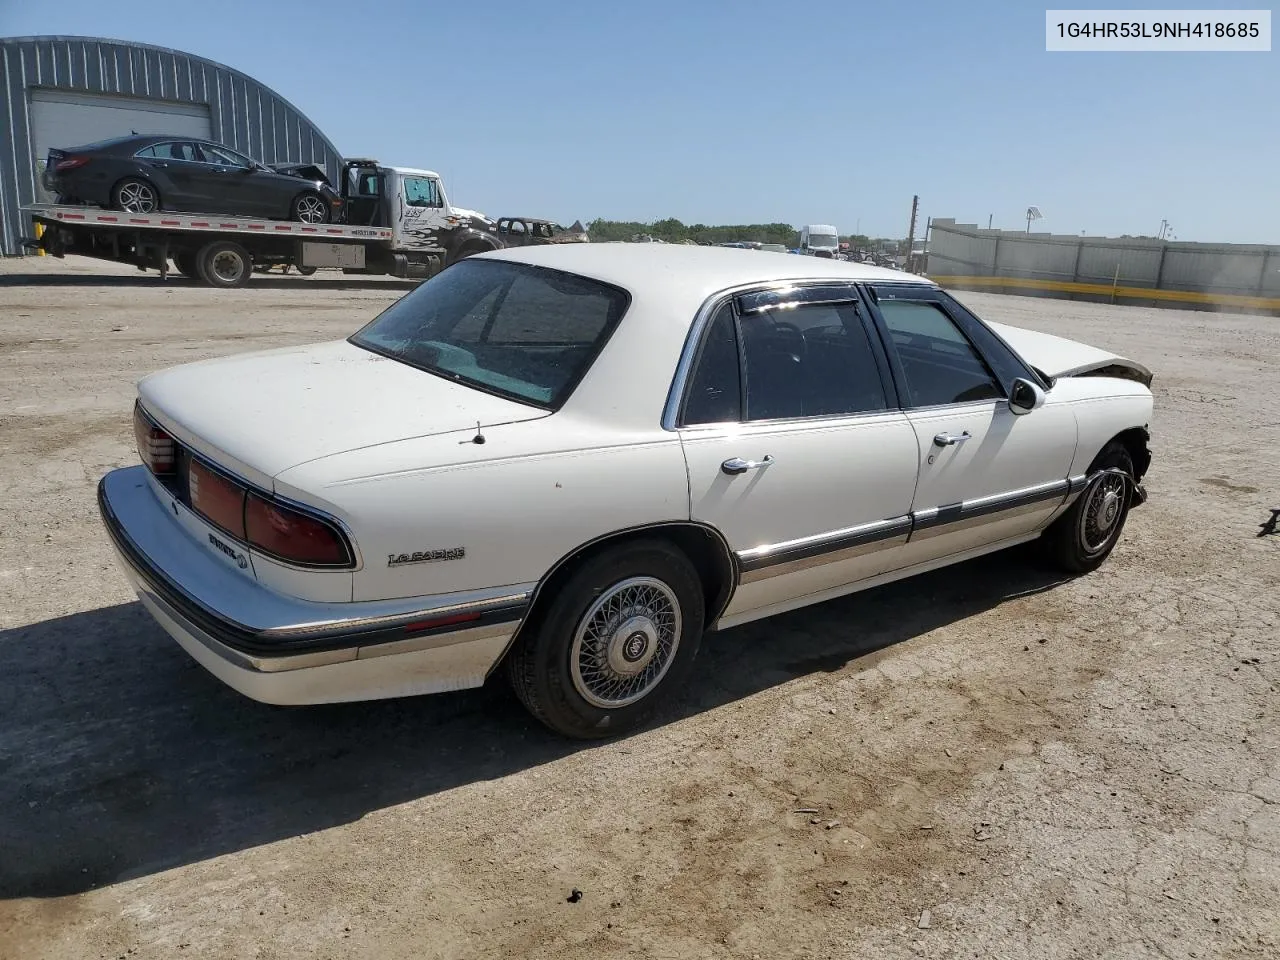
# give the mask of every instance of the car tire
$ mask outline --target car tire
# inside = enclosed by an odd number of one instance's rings
[[[1134,468],[1131,456],[1122,444],[1113,441],[1103,449],[1088,471],[1086,486],[1070,508],[1052,523],[1041,538],[1048,559],[1055,565],[1070,573],[1081,574],[1095,570],[1107,559],[1121,535],[1134,494]]]
[[[198,269],[196,255],[191,253],[184,253],[174,256],[172,259],[174,265],[178,272],[184,276],[193,280],[201,281],[203,279]]]
[[[314,266],[305,266],[297,265],[296,268],[299,274],[303,276],[311,276],[316,272],[317,268]]]
[[[244,247],[231,241],[214,241],[205,245],[195,256],[195,266],[200,280],[208,286],[223,289],[230,289],[242,287],[248,283],[253,271],[252,257]]]
[[[648,721],[661,701],[684,680],[693,662],[704,630],[704,601],[701,581],[687,557],[672,545],[660,540],[643,540],[607,549],[575,570],[521,632],[506,661],[508,677],[517,696],[534,717],[558,733],[576,739],[599,739],[626,734]]]
[[[111,208],[120,211],[142,214],[157,213],[161,208],[160,194],[154,185],[147,181],[139,178],[130,177],[120,180],[111,190]]]
[[[330,214],[329,206],[320,194],[313,192],[307,192],[295,197],[290,208],[290,220],[312,224],[321,223],[328,223]]]

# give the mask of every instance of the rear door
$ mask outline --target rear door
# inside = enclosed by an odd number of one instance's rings
[[[906,414],[916,434],[919,451],[919,477],[911,509],[913,532],[902,557],[910,564],[948,556],[1031,533],[1044,526],[1064,502],[1076,439],[1075,413],[1069,404],[1050,403],[1021,417],[1010,412],[1007,397],[1013,378],[1036,376],[973,317],[936,287],[883,283],[874,287],[874,316],[889,353]]]
[[[161,194],[161,205],[167,209],[194,212],[212,212],[211,205],[213,201],[197,145],[192,141],[175,140],[156,143],[139,151],[134,157],[149,173]]]
[[[797,605],[819,593],[841,593],[847,585],[898,565],[896,552],[906,540],[919,457],[914,429],[897,405],[884,353],[851,285],[816,285],[732,296],[711,308],[705,327],[683,367],[690,371],[677,408],[669,411],[667,421],[679,430],[689,474],[692,519],[719,529],[738,559],[739,587],[721,622],[726,625]]]

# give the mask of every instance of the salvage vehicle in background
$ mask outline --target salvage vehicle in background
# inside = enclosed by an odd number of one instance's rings
[[[622,734],[640,725],[690,671],[703,631],[740,624],[1037,539],[1060,567],[1077,574],[1097,568],[1115,547],[1149,464],[1150,374],[1142,365],[1074,341],[984,322],[928,280],[856,264],[672,245],[572,244],[499,251],[459,262],[407,295],[347,340],[202,361],[141,380],[133,418],[142,465],[108,472],[99,487],[99,508],[123,567],[149,611],[189,654],[225,683],[261,702],[303,704],[400,696],[479,686],[500,663],[530,712],[563,735],[587,738]]]
[[[557,232],[562,232],[563,228],[549,220],[524,217],[500,217],[496,223],[496,232],[504,247],[516,247],[540,244],[546,244],[554,242]]]
[[[62,203],[85,203],[130,213],[147,214],[163,211],[221,214],[320,223],[341,219],[342,199],[318,167],[308,164],[283,164],[274,169],[218,143],[182,137],[133,135],[77,147],[50,149],[43,177],[44,187]]]
[[[801,227],[799,251],[803,254],[825,258],[834,258],[838,252],[839,248],[838,232],[835,226],[820,224],[809,224]]]
[[[385,274],[409,278],[428,278],[455,261],[502,246],[491,221],[478,212],[451,205],[439,175],[429,170],[383,166],[371,159],[350,159],[343,164],[339,197],[345,223],[284,223],[213,214],[149,213],[118,214],[79,206],[37,205],[23,209],[41,229],[25,243],[55,256],[81,255],[160,270],[165,275],[171,262],[183,275],[215,287],[239,287],[247,283],[254,271],[274,266],[294,266],[304,273],[319,267],[335,267],[354,274]]]

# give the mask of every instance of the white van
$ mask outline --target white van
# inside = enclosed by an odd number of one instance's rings
[[[800,240],[800,252],[804,254],[834,259],[839,249],[838,231],[835,226],[820,224],[811,224],[802,226]]]

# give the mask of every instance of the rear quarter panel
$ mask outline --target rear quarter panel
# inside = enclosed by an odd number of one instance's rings
[[[653,523],[688,519],[688,482],[679,438],[660,430],[624,434],[583,423],[567,424],[563,414],[532,422],[484,428],[485,444],[474,444],[475,430],[405,441],[329,457],[283,471],[276,479],[277,492],[307,502],[323,503],[352,530],[364,563],[354,576],[352,600],[401,598],[537,582],[561,559],[586,543],[614,532]],[[399,555],[449,550],[453,558],[398,564]]]

